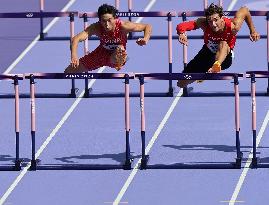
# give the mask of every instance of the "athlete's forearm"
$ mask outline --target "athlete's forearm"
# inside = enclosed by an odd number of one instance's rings
[[[177,30],[177,34],[180,35],[181,33],[185,33],[187,31],[194,30],[198,28],[197,25],[198,24],[194,21],[188,21],[186,22],[185,22],[178,24],[176,30]]]
[[[149,40],[152,32],[152,26],[148,24],[147,24],[144,30],[144,38],[147,42]]]
[[[77,51],[79,40],[75,37],[74,36],[71,40],[71,54],[72,58],[73,56],[77,56]]]
[[[230,49],[227,43],[228,42],[221,42],[220,41],[219,48],[216,54],[215,61],[217,61],[221,64],[223,63],[230,51]]]
[[[256,31],[255,26],[254,28],[254,23],[253,23],[251,15],[248,9],[247,8],[247,13],[245,18],[246,24],[247,24],[250,31],[250,33],[252,33]]]
[[[248,8],[246,7],[241,7],[236,13],[234,21],[235,26],[235,30],[238,32],[240,29],[244,21],[246,21],[246,25],[247,24],[250,31],[250,33],[255,32],[255,28],[253,23],[251,15]]]
[[[215,61],[217,61],[221,64],[222,64],[227,56],[227,53],[222,51],[223,52],[218,52],[216,56]]]

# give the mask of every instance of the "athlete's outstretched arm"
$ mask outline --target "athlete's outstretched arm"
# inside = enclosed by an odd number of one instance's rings
[[[232,29],[233,33],[235,33],[235,34],[240,30],[242,25],[245,20],[247,24],[250,32],[250,40],[253,41],[258,41],[260,38],[260,36],[258,32],[257,32],[253,23],[251,15],[248,8],[246,7],[242,7],[236,12],[235,17],[233,20]]]
[[[179,36],[178,40],[181,44],[186,45],[188,45],[188,41],[187,37],[185,33],[187,31],[195,30],[199,28],[203,29],[204,30],[206,22],[206,18],[205,17],[201,17],[194,21],[189,21],[183,22],[177,25],[176,29],[177,31],[178,36]]]
[[[71,63],[72,67],[77,67],[79,64],[79,59],[77,55],[77,51],[78,43],[85,40],[89,37],[95,34],[96,34],[96,29],[97,25],[95,24],[91,24],[91,25],[86,28],[86,29],[75,36],[71,39]]]
[[[150,38],[152,30],[152,26],[149,24],[135,23],[128,21],[124,21],[122,25],[122,29],[126,31],[127,33],[130,32],[140,32],[144,31],[144,36],[143,38],[139,38],[136,42],[137,44],[141,46],[146,45]]]

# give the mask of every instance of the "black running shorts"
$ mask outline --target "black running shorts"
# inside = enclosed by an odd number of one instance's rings
[[[186,67],[183,71],[183,73],[205,73],[211,68],[215,61],[215,56],[216,54],[210,51],[210,49],[205,45],[204,44],[202,48],[195,57],[188,63]],[[231,51],[227,56],[221,65],[222,70],[224,70],[230,67],[232,63],[232,49]]]

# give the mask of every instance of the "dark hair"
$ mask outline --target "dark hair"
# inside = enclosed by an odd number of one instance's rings
[[[205,17],[208,17],[214,14],[219,14],[220,18],[221,17],[224,15],[223,12],[223,8],[220,6],[216,5],[213,3],[211,3],[209,7],[206,9],[205,10]]]
[[[118,11],[115,7],[107,4],[105,4],[101,5],[98,9],[98,15],[99,19],[100,19],[102,15],[107,14],[112,14],[114,18],[115,16],[116,18],[116,14]]]

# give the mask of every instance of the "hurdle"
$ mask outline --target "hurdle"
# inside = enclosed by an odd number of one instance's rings
[[[139,12],[134,11],[132,12],[118,12],[116,15],[119,17],[167,17],[168,19],[168,36],[166,37],[162,36],[158,36],[161,38],[154,38],[157,39],[168,39],[168,73],[172,73],[173,60],[172,57],[172,17],[173,17],[177,16],[175,12]],[[145,93],[146,98],[147,97],[172,97],[173,95],[174,89],[172,86],[172,82],[173,81],[169,80],[168,87],[168,91],[164,93]],[[84,29],[87,28],[88,24],[88,18],[94,18],[98,17],[97,12],[84,12],[78,14],[79,18],[83,18],[84,22]],[[85,97],[112,97],[116,95],[111,94],[95,94],[91,93],[92,89],[91,91],[87,86],[88,84],[89,83],[85,82]],[[84,41],[84,53],[86,54],[88,51],[88,40],[96,40],[100,38],[94,37],[90,37],[89,39]],[[139,97],[139,93],[130,93],[131,98],[132,97]],[[142,37],[143,36],[133,36],[132,39],[138,39]],[[118,97],[120,95],[118,94],[117,94]]]
[[[234,168],[239,169],[241,168],[242,154],[240,150],[240,136],[239,138],[240,131],[239,108],[239,81],[238,79],[243,77],[243,74],[237,73],[194,73],[175,73],[171,74],[161,73],[144,73],[140,74],[135,74],[135,78],[138,78],[140,82],[140,103],[141,125],[141,132],[142,156],[140,168],[143,169],[230,169]],[[197,164],[187,163],[165,164],[148,164],[149,157],[146,153],[145,148],[145,135],[146,137],[145,128],[145,106],[144,89],[145,91],[144,84],[144,79],[159,80],[184,80],[188,79],[195,80],[234,80],[235,105],[235,120],[236,154],[236,158],[235,162],[227,163],[219,163]]]
[[[47,33],[44,33],[44,17],[41,15],[40,18],[40,40],[68,40],[71,38],[67,37],[47,37]],[[40,12],[41,14],[43,13],[45,12],[45,0],[40,0],[39,3]],[[130,0],[128,0],[128,5],[129,11],[131,11],[132,5],[132,1]],[[119,0],[115,0],[115,6],[118,10],[119,8],[119,2],[120,4]],[[131,20],[130,18],[129,20]]]
[[[13,80],[15,96],[15,137],[15,141],[16,151],[14,165],[8,165],[0,166],[0,171],[20,171],[21,169],[21,161],[19,153],[20,149],[19,148],[20,135],[19,137],[20,130],[19,119],[19,80],[23,80],[23,75],[19,74],[8,74],[4,75],[0,75],[0,80]]]
[[[251,16],[262,17],[266,17],[267,22],[266,27],[267,25],[267,34],[265,35],[260,35],[261,40],[262,39],[267,39],[267,69],[269,72],[269,37],[268,39],[269,31],[269,12],[267,11],[250,11]],[[199,96],[197,97],[208,96],[215,96],[213,97],[220,96],[231,96],[234,94],[230,93],[219,93],[221,92],[215,93],[209,93],[205,94],[200,92],[198,93],[193,92],[193,88],[189,87],[190,88],[186,87],[183,91],[183,96],[188,97],[192,97]],[[204,11],[179,11],[177,16],[181,17],[183,22],[187,20],[187,17],[195,17],[204,16]],[[185,68],[187,65],[187,46],[183,45],[183,67]],[[203,35],[188,35],[188,39],[203,39]],[[236,12],[236,11],[224,11],[225,16],[234,16]],[[236,38],[239,39],[249,39],[249,35],[237,35]],[[268,78],[268,84],[266,92],[265,90],[266,95],[269,95],[269,80]],[[240,95],[245,96],[250,96],[250,93],[245,93],[241,92]],[[264,95],[264,93],[259,93],[259,95]]]
[[[129,137],[130,133],[130,124],[129,93],[129,79],[135,78],[133,74],[129,74],[119,73],[118,74],[112,73],[76,73],[72,74],[56,73],[34,73],[30,74],[25,74],[25,78],[30,80],[30,85],[31,107],[31,129],[32,149],[31,170],[99,170],[122,169],[131,169],[131,164],[133,159],[131,158],[130,151]],[[109,164],[68,164],[43,165],[38,163],[38,159],[36,159],[35,154],[36,125],[35,118],[36,113],[35,108],[35,79],[86,79],[84,78],[93,79],[116,79],[125,80],[125,121],[126,141],[125,160],[124,164],[115,165]]]
[[[269,168],[269,163],[263,163],[259,162],[259,158],[257,156],[257,141],[256,122],[256,115],[257,115],[256,111],[257,107],[256,98],[256,79],[259,78],[269,78],[269,72],[265,71],[247,71],[246,73],[246,77],[251,79],[251,94],[252,120],[252,131],[253,153],[251,167],[254,168]]]
[[[204,5],[205,10],[208,6],[208,0],[205,0],[203,1]],[[218,2],[219,6],[223,7],[223,0],[219,0]]]
[[[40,18],[59,17],[69,17],[70,19],[70,37],[67,38],[71,41],[71,39],[74,35],[74,17],[77,16],[78,16],[78,12],[75,12],[71,11],[69,12],[30,12],[4,13],[0,13],[0,18],[25,18],[29,19]],[[42,95],[42,94],[35,96],[40,98],[45,97],[56,97],[54,98],[61,97],[76,97],[78,90],[79,89],[75,88],[75,82],[73,78],[72,80],[71,89],[70,93],[66,94],[51,94]],[[46,37],[46,40],[59,40],[62,38],[60,37]],[[42,40],[42,36],[40,34],[40,40]]]

